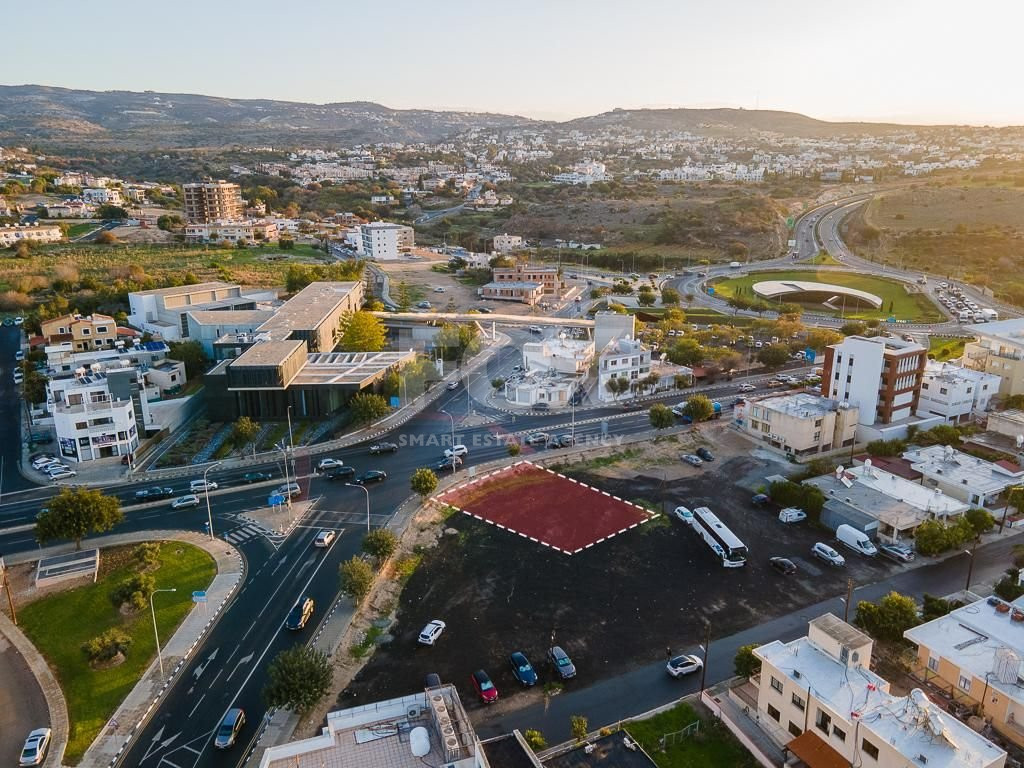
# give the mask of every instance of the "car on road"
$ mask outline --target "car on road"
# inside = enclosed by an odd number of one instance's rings
[[[752,384],[748,383],[740,384],[739,391],[742,392],[750,392],[756,390],[756,386]]]
[[[751,499],[751,503],[756,506],[767,506],[771,501],[771,497],[763,493],[759,493],[754,495]]]
[[[17,326],[21,326],[24,322],[24,318],[20,316],[16,316],[14,319],[14,324]]]
[[[539,326],[535,325],[531,325],[529,328],[529,332],[535,334],[543,334],[543,329]]]
[[[14,356],[15,361],[19,362],[24,361],[25,357],[24,351],[19,349],[15,353],[15,358]]]
[[[446,288],[441,286],[438,286],[433,289],[435,293],[444,293],[446,292]]]
[[[432,304],[428,301],[424,300],[416,304],[417,308],[424,309],[430,309]]]
[[[342,460],[331,457],[325,457],[318,462],[317,467],[317,471],[324,471],[333,468],[343,466],[344,464]]]
[[[77,476],[77,472],[68,468],[64,468],[49,474],[51,481],[57,481],[67,479]]]
[[[249,472],[243,475],[242,480],[248,484],[265,481],[273,479],[271,474],[266,472],[252,471],[254,472]]]
[[[514,373],[518,373],[523,371],[523,366],[521,365],[514,365],[512,369],[513,374]]]
[[[189,494],[177,498],[173,500],[170,506],[174,510],[199,506],[200,500],[198,496],[194,494]]]
[[[287,496],[291,497],[300,496],[302,492],[298,483],[290,483],[284,484],[273,490],[273,495]]]
[[[774,570],[783,575],[791,575],[797,572],[797,567],[792,561],[787,558],[781,557],[772,557],[769,561],[770,567]]]
[[[137,491],[134,494],[136,500],[145,501],[160,500],[172,497],[174,494],[174,489],[167,487],[154,487]]]
[[[446,386],[446,391],[453,391],[458,389],[459,385],[459,381],[450,381]]]
[[[533,410],[538,411],[546,411],[550,410],[550,403],[543,401],[537,402],[532,405]]]
[[[15,385],[19,385],[23,383],[24,379],[23,373],[19,370],[15,370],[12,377]]]
[[[482,702],[486,704],[492,703],[498,700],[499,696],[498,691],[488,674],[482,668],[472,673],[471,680],[473,686]]]
[[[446,623],[438,619],[433,619],[420,631],[417,641],[419,644],[433,646],[446,628]]]
[[[713,462],[715,458],[711,451],[703,447],[699,447],[695,452],[697,456],[706,462]]]
[[[354,467],[346,466],[338,466],[327,470],[324,475],[326,479],[330,481],[347,478],[355,478],[356,471]]]
[[[457,469],[462,466],[463,462],[462,458],[457,456],[452,457],[445,457],[436,465],[436,469],[440,471],[452,471],[453,468]]]
[[[812,555],[830,564],[838,567],[845,565],[845,559],[840,553],[830,546],[822,542],[816,542],[813,546],[811,551]]]
[[[519,651],[515,651],[509,655],[509,662],[512,668],[513,675],[520,684],[526,687],[530,687],[536,684],[538,677],[536,672],[531,664],[525,654]]]
[[[455,456],[462,457],[468,455],[468,448],[463,444],[457,444],[450,448],[445,450],[444,454],[446,457]]]
[[[690,465],[695,467],[699,467],[703,464],[703,460],[699,456],[691,454],[685,454],[681,456],[681,460],[686,463]]]
[[[190,492],[195,493],[217,490],[218,486],[217,482],[198,479],[190,482]]]
[[[681,655],[670,659],[667,663],[666,668],[669,675],[676,678],[697,672],[703,668],[703,663],[701,659],[694,655]]]
[[[394,453],[398,451],[398,444],[391,442],[384,441],[370,445],[369,452],[372,455],[387,453]]]
[[[240,732],[244,726],[246,721],[244,710],[237,708],[232,708],[228,710],[217,729],[214,741],[215,748],[222,749],[227,749],[234,745]]]
[[[673,513],[679,520],[688,525],[692,524],[693,518],[693,512],[688,508],[684,506],[677,506]]]
[[[41,765],[45,759],[47,750],[51,740],[51,729],[47,728],[40,728],[31,731],[28,736],[24,744],[19,761],[19,766],[34,766]]]
[[[300,630],[306,626],[314,611],[315,603],[312,597],[305,596],[294,605],[288,615],[285,621],[285,628],[291,630]]]
[[[898,562],[908,563],[914,561],[916,554],[912,549],[904,545],[898,544],[880,544],[878,547],[879,553],[883,556]]]
[[[332,530],[320,530],[318,533],[314,541],[314,546],[322,548],[329,547],[336,537],[336,532]]]
[[[494,310],[488,307],[477,307],[477,311],[480,313],[487,314],[492,314]]]
[[[360,485],[364,485],[379,482],[386,480],[387,476],[385,472],[378,470],[369,470],[354,479],[353,483]]]
[[[526,436],[524,440],[525,444],[530,445],[545,445],[548,441],[550,437],[547,433],[541,432],[535,432],[537,433],[532,433]]]

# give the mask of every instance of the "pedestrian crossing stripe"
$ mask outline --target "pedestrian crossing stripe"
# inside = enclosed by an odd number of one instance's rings
[[[284,538],[275,532],[258,525],[251,524],[247,524],[231,530],[222,534],[223,539],[232,544],[237,544],[254,538],[263,537],[270,539]]]

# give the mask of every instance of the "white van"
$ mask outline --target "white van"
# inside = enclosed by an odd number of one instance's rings
[[[804,521],[807,517],[806,513],[801,509],[792,507],[780,510],[778,518],[782,523],[795,523]]]
[[[841,524],[836,531],[836,539],[851,549],[865,556],[874,557],[878,551],[875,545],[866,534],[847,524]]]
[[[959,311],[958,318],[959,322],[971,322],[973,318],[972,312],[968,310],[964,309]]]

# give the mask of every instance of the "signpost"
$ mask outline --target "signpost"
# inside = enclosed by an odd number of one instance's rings
[[[786,222],[789,229],[793,229],[795,222],[794,217],[791,216],[787,218]]]
[[[193,603],[207,603],[208,600],[206,591],[192,591],[192,599]]]
[[[283,504],[285,501],[285,496],[281,494],[273,494],[268,497],[268,505],[274,507]]]
[[[816,358],[816,353],[814,349],[809,347],[805,349],[805,361],[810,363],[814,363]]]

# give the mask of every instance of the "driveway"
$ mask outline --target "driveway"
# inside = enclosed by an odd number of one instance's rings
[[[0,635],[0,679],[3,683],[0,687],[0,765],[17,765],[25,738],[32,729],[49,726],[49,715],[47,705],[41,689],[23,657],[6,638]]]

